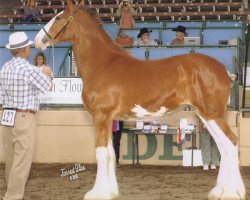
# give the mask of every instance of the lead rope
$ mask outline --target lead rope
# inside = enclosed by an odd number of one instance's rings
[[[51,46],[52,50],[52,75],[54,76],[55,60],[55,56],[54,49],[54,45]]]

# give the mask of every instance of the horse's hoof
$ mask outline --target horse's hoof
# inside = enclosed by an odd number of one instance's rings
[[[92,190],[86,193],[83,199],[86,200],[112,200],[116,198],[117,196],[118,198],[118,194],[115,194],[111,192],[103,191],[105,190],[99,191],[97,191],[92,189]]]
[[[244,197],[242,198],[236,190],[234,191],[230,191],[224,192],[222,196],[221,195],[221,200],[244,200],[245,198]]]
[[[240,196],[235,197],[229,196],[224,196],[220,198],[222,199],[220,200],[245,200],[239,197]]]
[[[222,194],[222,187],[218,185],[217,185],[213,188],[212,189],[209,194],[208,197],[209,200],[219,200]]]
[[[211,200],[244,200],[245,198],[245,193],[243,190],[241,193],[236,189],[238,188],[230,188],[229,190],[229,187],[222,187],[217,185],[211,190],[208,196],[208,199]]]

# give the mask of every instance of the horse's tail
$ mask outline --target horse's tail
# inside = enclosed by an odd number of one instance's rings
[[[238,78],[238,74],[236,73],[231,73],[227,70],[228,75],[231,81],[232,82],[237,80]]]

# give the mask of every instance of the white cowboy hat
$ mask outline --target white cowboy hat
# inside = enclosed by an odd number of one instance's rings
[[[14,49],[23,48],[32,44],[34,43],[28,39],[27,35],[23,32],[16,32],[14,33],[9,36],[9,42],[6,46],[6,48],[10,49]]]

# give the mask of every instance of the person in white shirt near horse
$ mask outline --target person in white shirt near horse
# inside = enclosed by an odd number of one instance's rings
[[[35,67],[28,62],[31,52],[30,47],[33,42],[28,39],[27,35],[23,32],[14,32],[9,37],[9,42],[5,47],[10,50],[13,58],[5,63],[0,71],[0,86],[3,111],[1,122],[3,126],[2,133],[3,131],[3,138],[5,162],[5,175],[7,190],[2,200],[22,200],[24,196],[25,185],[29,174],[35,147],[37,124],[35,115],[39,108],[39,101],[38,96],[39,92],[44,92],[50,90],[52,85],[51,78],[51,71],[49,67],[44,67],[42,71]]]
[[[42,69],[49,67],[47,61],[47,60],[44,53],[42,52],[38,52],[35,57],[34,60],[34,65],[37,66],[40,70],[44,70]],[[52,74],[51,75],[53,78],[53,71],[51,71]]]

